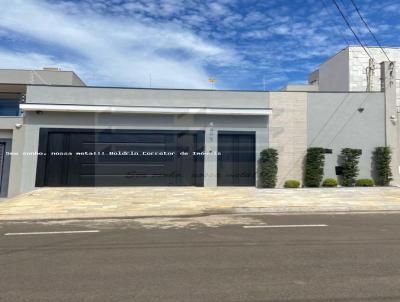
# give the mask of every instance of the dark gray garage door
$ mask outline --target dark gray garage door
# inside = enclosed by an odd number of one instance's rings
[[[193,155],[193,152],[204,152],[204,133],[199,131],[105,131],[45,129],[41,129],[39,151],[46,154],[38,158],[37,186],[166,186],[170,185],[183,186],[203,186],[203,155]]]
[[[255,134],[252,132],[222,132],[218,134],[218,151],[220,154],[218,157],[218,186],[255,186]]]

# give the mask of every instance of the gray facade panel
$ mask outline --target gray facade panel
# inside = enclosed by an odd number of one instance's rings
[[[105,88],[91,87],[28,86],[26,99],[27,103],[54,104],[90,105],[119,106],[146,106],[179,107],[198,107],[221,108],[268,108],[268,92],[225,91],[203,90],[170,90],[166,89],[162,90],[154,89]]]
[[[85,83],[72,71],[63,71],[59,70],[55,71],[49,70],[26,70],[4,69],[0,69],[0,83],[19,84],[33,84],[56,85],[64,85],[85,86]]]
[[[360,171],[359,178],[372,178],[371,156],[375,147],[385,145],[385,126],[384,93],[308,93],[308,147],[321,147],[334,150],[332,154],[326,154],[325,173],[325,177],[332,177],[336,179],[335,168],[338,164],[338,156],[342,148],[353,148],[362,149],[362,155],[360,159]]]

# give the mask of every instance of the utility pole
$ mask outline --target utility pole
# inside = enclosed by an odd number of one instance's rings
[[[367,91],[369,92],[373,91],[374,78],[375,70],[375,64],[374,59],[370,58],[369,61],[369,65],[367,68]]]

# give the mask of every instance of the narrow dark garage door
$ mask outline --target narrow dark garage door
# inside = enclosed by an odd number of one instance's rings
[[[218,186],[255,186],[255,134],[246,132],[238,133],[239,132],[233,133],[223,132],[218,134],[218,151],[220,154],[218,157]]]
[[[203,156],[194,156],[193,152],[204,152],[204,133],[199,131],[114,131],[98,131],[46,129],[41,129],[39,151],[47,154],[39,157],[36,186],[166,186],[170,185],[181,186],[203,186]]]

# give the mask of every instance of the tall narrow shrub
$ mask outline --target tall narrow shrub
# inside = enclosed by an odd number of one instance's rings
[[[382,186],[387,186],[389,185],[391,180],[392,180],[392,174],[390,164],[391,164],[392,154],[390,147],[376,147],[373,154],[373,162],[376,178],[376,184]]]
[[[324,173],[325,151],[323,148],[311,147],[313,148],[308,148],[306,156],[305,167],[305,172],[304,183],[306,187],[319,187],[323,178]]]
[[[344,148],[341,152],[342,179],[342,185],[345,186],[354,186],[356,181],[356,179],[359,173],[359,169],[358,165],[359,163],[359,159],[362,153],[362,151],[358,149]]]
[[[260,154],[260,170],[261,186],[264,188],[274,188],[276,185],[277,180],[278,162],[278,154],[277,150],[272,148],[270,148],[263,150]]]

